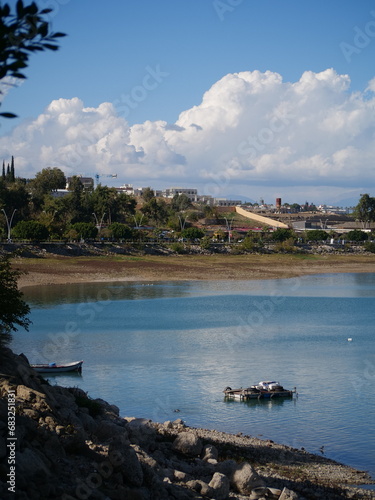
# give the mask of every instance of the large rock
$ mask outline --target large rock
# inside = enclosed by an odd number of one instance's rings
[[[279,500],[298,500],[299,497],[297,493],[293,492],[294,491],[287,489],[289,488],[284,487],[279,498]]]
[[[44,482],[50,474],[49,466],[47,466],[43,457],[39,452],[31,450],[30,448],[25,448],[22,452],[18,452],[16,457],[17,463],[16,462],[17,472],[17,482],[22,482],[25,486],[29,481],[36,482]]]
[[[249,463],[245,462],[239,466],[238,465],[232,474],[231,481],[234,488],[240,493],[246,495],[250,495],[252,489],[265,485],[263,481]]]
[[[140,418],[135,418],[128,422],[126,426],[126,429],[128,433],[130,442],[141,446],[147,449],[154,444],[156,436],[156,431],[152,425],[151,420],[144,419]]]
[[[130,484],[137,487],[141,486],[143,482],[143,473],[141,465],[139,461],[136,453],[131,446],[127,446],[122,452],[122,456],[124,457],[124,461],[122,469],[122,472],[125,480]]]
[[[228,497],[230,489],[230,483],[228,478],[223,474],[216,472],[213,476],[208,486],[212,489],[211,490],[208,495],[216,500],[224,500]]]
[[[123,476],[126,483],[131,486],[140,487],[143,482],[143,471],[137,455],[135,451],[131,446],[127,444],[127,440],[124,438],[114,438],[109,445],[108,454],[110,462],[117,466],[118,469],[121,470]]]
[[[36,390],[31,389],[31,388],[24,385],[18,385],[17,388],[17,397],[26,401],[33,402],[33,403],[43,401],[45,401],[46,397],[46,395]]]
[[[220,472],[230,478],[233,474],[238,465],[233,459],[228,459],[222,462],[219,462],[216,468],[217,471]]]
[[[212,499],[211,493],[211,489],[208,484],[201,480],[194,479],[187,482],[186,481],[186,486],[191,489],[199,493],[200,495],[205,496],[210,496]]]
[[[98,424],[95,433],[96,436],[100,441],[105,442],[110,439],[115,437],[120,436],[127,439],[128,435],[125,428],[118,425],[111,421],[102,420]]]
[[[205,445],[202,452],[202,460],[207,461],[212,460],[216,460],[217,462],[218,456],[218,451],[216,447],[212,445],[208,444],[209,445]]]
[[[181,432],[176,438],[172,445],[174,450],[189,456],[199,456],[201,453],[203,447],[202,442],[194,433],[190,432]]]

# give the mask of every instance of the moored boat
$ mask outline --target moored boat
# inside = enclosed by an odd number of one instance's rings
[[[76,372],[81,373],[82,369],[83,360],[74,362],[62,364],[51,363],[47,364],[31,364],[30,366],[35,369],[38,373],[54,373],[52,374],[71,372]]]
[[[226,387],[223,392],[226,398],[231,399],[247,400],[252,399],[278,398],[281,397],[285,398],[292,397],[295,392],[296,394],[296,387],[292,390],[286,390],[279,382],[273,381],[262,381],[257,384],[246,388],[233,389],[230,387]]]

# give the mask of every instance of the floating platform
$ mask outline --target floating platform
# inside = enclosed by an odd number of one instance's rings
[[[224,392],[225,398],[232,399],[237,399],[243,401],[254,399],[261,399],[284,398],[292,398],[294,393],[296,395],[296,387],[292,390],[286,390],[277,382],[261,382],[257,385],[254,385],[250,387],[246,388],[233,389],[230,387],[225,388],[223,392]]]

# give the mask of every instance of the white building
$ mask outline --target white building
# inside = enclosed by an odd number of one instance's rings
[[[228,207],[237,206],[242,204],[241,200],[229,200],[225,198],[214,198],[214,205],[217,206]]]
[[[197,189],[193,188],[186,188],[173,187],[169,188],[166,188],[162,193],[163,197],[168,198],[172,198],[176,195],[181,195],[183,194],[187,196],[190,201],[197,201],[198,193]]]

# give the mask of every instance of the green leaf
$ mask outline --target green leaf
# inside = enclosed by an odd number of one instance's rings
[[[24,8],[24,12],[30,15],[34,15],[38,13],[38,8],[34,1],[30,5]]]
[[[44,42],[43,47],[48,49],[51,50],[55,51],[59,49],[60,48],[56,45],[54,45],[45,43]]]
[[[16,5],[16,9],[18,18],[22,18],[24,14],[23,0],[18,0]]]
[[[48,33],[48,27],[49,27],[47,22],[41,24],[38,30],[38,33],[43,37],[47,37]]]
[[[14,118],[18,116],[14,114],[9,112],[3,112],[5,113],[0,113],[0,116],[7,118]]]
[[[8,4],[5,4],[3,8],[2,7],[2,12],[1,16],[4,17],[8,17],[10,13],[10,8]]]

